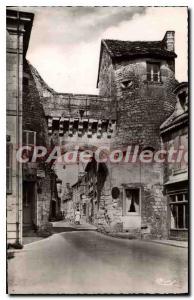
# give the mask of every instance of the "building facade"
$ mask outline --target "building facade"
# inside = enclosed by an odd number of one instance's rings
[[[72,192],[73,187],[71,187],[69,183],[66,183],[66,185],[62,193],[62,198],[61,207],[63,215],[65,219],[66,220],[70,221],[70,222],[74,220],[74,214],[75,208],[73,198],[73,190]]]
[[[7,160],[6,185],[7,207],[7,239],[9,243],[22,243],[22,231],[23,227],[22,202],[23,195],[22,184],[22,165],[16,159],[16,152],[19,146],[22,145],[22,119],[23,109],[22,105],[23,101],[23,62],[25,58],[28,47],[34,14],[8,10],[7,13],[7,26],[6,24],[7,32],[7,95],[6,115],[7,141],[7,152],[6,156]]]
[[[174,92],[177,100],[175,109],[173,113],[161,126],[161,135],[163,143],[163,148],[168,150],[172,149],[180,151],[174,154],[171,162],[167,162],[164,166],[164,188],[167,199],[168,229],[169,238],[173,239],[188,240],[189,216],[189,192],[188,188],[189,184],[188,179],[188,130],[189,126],[188,103],[188,83],[182,81],[176,88]]]
[[[33,14],[19,11],[7,10],[7,173],[7,242],[10,244],[22,244],[22,238],[34,231],[41,235],[49,235],[51,230],[49,219],[52,215],[53,211],[53,202],[58,203],[60,202],[56,189],[57,182],[55,172],[51,164],[46,164],[41,160],[33,162],[31,161],[35,147],[40,145],[49,148],[49,143],[47,121],[44,114],[40,95],[35,83],[28,63],[26,57],[34,16]],[[27,147],[25,151],[19,152],[22,147]]]
[[[165,119],[173,112],[176,100],[173,91],[177,83],[174,73],[175,66],[174,39],[174,32],[166,32],[163,40],[158,42],[135,42],[108,40],[102,41],[99,67],[98,81],[97,83],[100,95],[110,97],[116,109],[116,132],[114,142],[114,147],[124,148],[130,145],[134,149],[137,144],[140,150],[148,150],[154,152],[161,148],[160,131],[160,126]],[[163,166],[159,163],[142,163],[138,160],[134,163],[126,163],[122,161],[118,163],[107,163],[101,173],[104,174],[104,182],[99,189],[100,196],[98,205],[99,209],[95,221],[100,230],[105,231],[128,231],[144,238],[168,238],[167,225],[167,204],[166,199],[163,194]]]

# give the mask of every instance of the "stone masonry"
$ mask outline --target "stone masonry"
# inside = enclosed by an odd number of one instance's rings
[[[48,145],[60,145],[72,150],[75,145],[80,145],[83,149],[107,145],[113,149],[119,147],[124,153],[127,146],[133,146],[138,145],[141,149],[148,149],[153,152],[161,148],[160,133],[160,125],[173,111],[175,104],[175,97],[172,91],[177,83],[174,74],[174,68],[176,55],[172,46],[174,42],[174,32],[167,32],[163,40],[155,42],[131,42],[125,41],[103,40],[101,46],[98,79],[99,95],[81,95],[57,93],[46,84],[33,66],[28,65],[39,96],[38,100],[41,104],[44,116],[48,129]],[[101,163],[96,167],[101,173],[97,172],[96,190],[98,194],[90,195],[89,206],[93,212],[90,221],[96,224],[101,231],[128,231],[144,238],[164,238],[168,237],[167,226],[167,206],[166,199],[163,195],[163,166],[159,164],[126,163],[122,162],[116,164],[106,163],[104,167]],[[131,213],[127,210],[127,194],[131,191],[137,198],[138,210]],[[113,198],[113,188],[118,191],[117,196]]]

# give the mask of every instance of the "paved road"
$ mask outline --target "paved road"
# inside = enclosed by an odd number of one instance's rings
[[[135,240],[125,240],[109,237],[93,231],[75,231],[56,234],[47,239],[42,240],[25,246],[23,250],[17,253],[15,258],[9,261],[8,267],[9,293],[64,293],[68,294],[83,293],[159,293],[183,293],[187,292],[187,249]]]

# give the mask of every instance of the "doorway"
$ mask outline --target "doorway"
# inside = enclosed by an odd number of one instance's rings
[[[30,182],[24,181],[23,184],[23,231],[25,232],[33,228],[34,223],[35,211],[34,213],[35,207],[35,182]]]
[[[141,227],[141,189],[138,187],[129,187],[124,189],[123,206],[123,218],[122,216],[123,224],[123,229],[137,229]]]

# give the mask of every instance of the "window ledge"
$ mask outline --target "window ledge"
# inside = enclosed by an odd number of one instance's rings
[[[144,83],[150,85],[155,85],[159,86],[163,85],[163,82],[158,82],[145,80]]]
[[[175,169],[173,170],[173,174],[171,175],[176,175],[188,172],[188,169],[186,168],[182,169]]]

